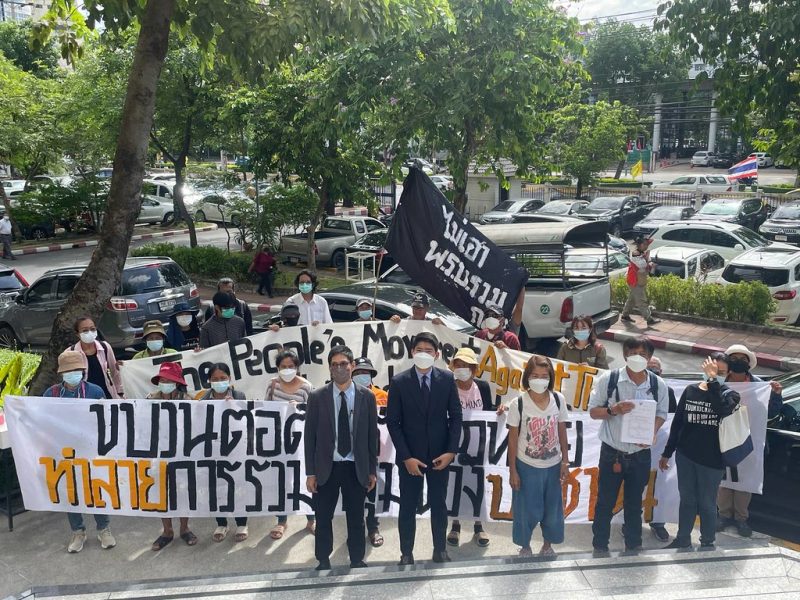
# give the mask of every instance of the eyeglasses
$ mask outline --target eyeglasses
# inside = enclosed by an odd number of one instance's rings
[[[348,361],[343,361],[341,362],[332,362],[330,365],[331,368],[338,369],[344,369],[348,367],[351,363]]]

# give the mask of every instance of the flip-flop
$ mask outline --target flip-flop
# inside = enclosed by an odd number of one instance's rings
[[[152,550],[157,552],[161,550],[173,541],[174,536],[168,536],[160,535],[154,542],[151,547]]]
[[[384,538],[377,529],[369,534],[369,539],[372,546],[376,548],[381,547],[384,543]]]
[[[554,557],[557,555],[556,554],[555,550],[551,547],[546,549],[544,547],[539,551],[538,555],[542,557]]]
[[[281,539],[284,535],[287,528],[286,524],[279,523],[270,531],[270,535],[271,539],[276,540]]]
[[[229,530],[227,526],[218,526],[212,535],[212,540],[215,542],[222,542],[227,535]]]
[[[460,530],[452,529],[447,536],[446,540],[449,545],[454,546],[458,546],[460,537]]]
[[[242,542],[246,540],[249,536],[248,528],[245,524],[245,526],[237,526],[237,528],[234,537],[234,541],[238,543],[238,542]]]
[[[196,536],[191,531],[187,531],[180,534],[180,538],[189,546],[193,546],[197,544],[198,540]]]

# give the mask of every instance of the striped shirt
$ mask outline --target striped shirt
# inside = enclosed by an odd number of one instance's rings
[[[271,380],[267,387],[266,396],[266,400],[285,401],[297,404],[305,404],[310,394],[313,390],[311,383],[301,377],[302,383],[299,388],[292,392],[288,392],[282,387],[286,384],[278,377]]]
[[[238,341],[246,336],[245,322],[241,317],[235,316],[228,319],[224,319],[218,316],[215,316],[204,323],[200,331],[199,348],[208,348],[220,344]]]

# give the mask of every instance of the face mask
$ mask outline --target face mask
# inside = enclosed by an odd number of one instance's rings
[[[631,355],[626,358],[626,365],[631,371],[635,373],[639,373],[645,370],[647,366],[647,358],[639,355]]]
[[[286,369],[281,369],[279,372],[279,377],[285,382],[290,382],[296,377],[297,370],[292,368],[288,368]]]
[[[422,370],[425,370],[433,366],[435,359],[433,355],[426,352],[420,352],[416,352],[413,356],[413,361],[416,367]]]
[[[536,378],[532,378],[528,380],[528,384],[531,391],[539,394],[544,393],[548,389],[549,385],[549,379]]]
[[[171,382],[159,382],[158,386],[161,393],[165,395],[168,395],[174,392],[178,384]]]
[[[95,341],[97,337],[97,331],[86,331],[88,332],[83,332],[79,334],[80,339],[84,344],[89,344]]]
[[[587,329],[582,330],[574,330],[573,333],[574,338],[579,341],[588,341],[591,332]]]
[[[728,365],[731,372],[738,373],[738,374],[745,373],[749,370],[749,363],[745,361],[741,360],[731,360]]]
[[[225,319],[229,319],[235,316],[235,308],[223,308],[220,312],[222,318]]]
[[[146,343],[148,350],[152,352],[158,352],[162,350],[164,345],[164,341],[159,339],[160,340],[148,340]]]
[[[647,370],[655,374],[656,375],[661,376],[661,371],[657,369],[647,367],[649,368]]]
[[[230,385],[230,380],[225,380],[223,381],[215,381],[210,383],[212,390],[217,393],[224,393],[229,389]]]
[[[360,318],[366,320],[371,318],[372,316],[372,310],[366,310],[362,311],[358,311],[358,314]]]
[[[352,379],[355,383],[365,387],[370,387],[372,384],[372,379],[371,375],[367,374],[357,374],[359,375],[354,375]]]
[[[456,368],[453,372],[455,379],[463,382],[467,381],[472,378],[472,373],[470,368]]]
[[[284,326],[290,327],[295,326],[297,326],[299,321],[299,316],[296,317],[286,318],[283,319]]]
[[[312,292],[313,288],[313,284],[311,283],[303,282],[305,283],[300,283],[298,286],[299,291],[304,294],[308,294]]]
[[[716,375],[716,381],[720,384],[718,385],[722,385],[726,383],[726,376],[722,376],[718,375],[717,377]]]
[[[180,315],[176,317],[177,324],[182,327],[187,327],[191,325],[192,321],[192,315]]]
[[[335,368],[331,368],[331,375],[334,382],[340,385],[347,383],[350,379],[350,370],[346,367],[337,367]]]
[[[82,381],[83,375],[82,371],[73,371],[73,372],[62,373],[62,378],[65,384],[73,387],[78,385]]]
[[[491,330],[495,330],[500,326],[500,322],[498,318],[494,317],[485,318],[483,323],[485,328]]]

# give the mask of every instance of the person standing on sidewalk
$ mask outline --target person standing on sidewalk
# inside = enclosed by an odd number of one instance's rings
[[[84,357],[79,351],[66,350],[59,355],[57,373],[62,377],[62,383],[51,386],[44,392],[43,397],[74,398],[105,399],[106,397],[100,387],[84,380],[85,374]],[[86,530],[82,513],[68,512],[67,516],[72,532],[72,536],[67,548],[68,553],[78,553],[83,549],[86,538]],[[102,514],[94,514],[97,531],[97,537],[103,549],[110,549],[116,545],[116,541],[109,527],[110,519],[108,515]]]
[[[259,277],[259,284],[256,292],[261,295],[268,295],[271,299],[274,294],[273,288],[274,276],[274,271],[277,265],[275,258],[264,245],[261,245],[258,250],[248,270],[249,273],[255,272]]]
[[[2,241],[3,249],[2,259],[16,260],[16,258],[13,254],[12,249],[12,224],[8,214],[4,214],[0,222],[0,241]]]
[[[749,538],[752,534],[752,529],[748,523],[749,515],[749,505],[753,494],[749,492],[720,487],[717,498],[719,517],[717,524],[717,531],[724,531],[727,527],[735,525],[740,536]],[[726,379],[726,383],[736,383],[759,382],[764,380],[750,372],[757,366],[757,356],[745,346],[740,344],[736,344],[729,347],[725,353],[728,359],[728,375]],[[771,381],[771,394],[769,399],[767,419],[773,418],[779,414],[783,403],[782,386],[778,381]]]
[[[599,435],[601,442],[599,465],[598,491],[593,526],[593,547],[596,555],[604,555],[608,553],[613,508],[618,498],[620,486],[624,483],[624,534],[626,551],[636,551],[642,548],[642,494],[649,479],[651,463],[650,445],[638,445],[622,441],[622,416],[635,408],[634,400],[652,400],[657,402],[653,439],[668,415],[668,391],[666,383],[659,377],[645,369],[654,351],[652,343],[645,337],[627,338],[623,344],[623,354],[626,363],[625,367],[606,372],[594,382],[589,401],[590,418],[603,421]]]
[[[646,289],[650,269],[649,252],[648,247],[652,241],[640,236],[635,239],[635,247],[631,255],[628,277],[629,295],[623,308],[620,320],[633,323],[630,313],[637,310],[644,318],[649,326],[660,321],[652,316]]]
[[[719,440],[719,424],[721,419],[730,415],[740,401],[740,395],[724,384],[728,368],[726,355],[715,352],[703,362],[702,367],[705,377],[704,382],[686,387],[680,400],[672,422],[668,440],[659,462],[659,467],[663,472],[669,468],[669,459],[676,453],[678,488],[680,497],[678,533],[672,543],[665,548],[673,549],[692,548],[691,535],[696,517],[700,517],[701,549],[714,549],[717,519],[716,497],[724,472]]]

